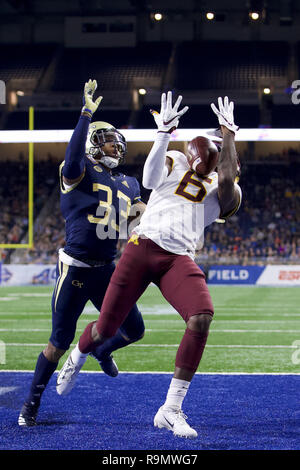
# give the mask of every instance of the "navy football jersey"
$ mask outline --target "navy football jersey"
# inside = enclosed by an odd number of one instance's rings
[[[65,188],[62,177],[64,162],[60,165],[60,182],[61,194],[60,203],[61,211],[66,223],[66,242],[65,249],[71,256],[99,261],[106,261],[113,260],[116,255],[121,223],[126,221],[131,205],[141,200],[139,183],[136,178],[117,173],[113,175],[100,164],[92,162],[89,158],[85,157],[85,169],[81,179],[70,188]]]

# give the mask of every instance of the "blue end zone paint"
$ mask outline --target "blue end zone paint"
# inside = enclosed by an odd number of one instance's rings
[[[230,450],[269,450],[280,449],[295,450],[300,448],[299,439],[299,425],[300,421],[299,402],[300,376],[242,375],[195,375],[184,404],[184,412],[189,416],[189,423],[197,430],[199,437],[195,440],[175,438],[170,431],[153,428],[153,418],[159,406],[163,403],[171,379],[171,374],[121,374],[116,378],[111,378],[101,374],[89,374],[81,373],[76,386],[68,396],[62,398],[56,394],[55,387],[56,373],[52,378],[44,395],[38,419],[39,426],[28,429],[19,428],[17,424],[18,414],[31,382],[32,373],[0,373],[0,449],[13,450],[63,450]],[[1,387],[18,387],[7,392]]]

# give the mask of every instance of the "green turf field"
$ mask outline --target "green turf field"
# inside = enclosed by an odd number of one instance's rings
[[[297,352],[300,347],[300,315],[299,288],[269,288],[226,286],[211,286],[210,290],[215,306],[215,317],[212,323],[207,345],[198,372],[293,373],[300,373],[300,356]],[[33,370],[37,356],[49,339],[51,327],[51,301],[52,287],[12,287],[0,289],[0,340],[5,343],[5,364],[0,364],[0,370]],[[145,337],[141,341],[114,353],[115,358],[121,371],[172,371],[177,348],[186,325],[181,318],[164,299],[157,288],[150,286],[138,303],[144,318],[146,329]],[[78,330],[74,344],[87,323],[97,318],[97,312],[92,304],[88,304],[78,323]],[[83,370],[97,370],[97,363],[89,357]]]

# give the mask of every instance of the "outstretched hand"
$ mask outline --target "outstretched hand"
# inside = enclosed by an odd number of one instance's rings
[[[101,102],[103,98],[104,97],[100,96],[94,101],[93,100],[93,96],[97,88],[97,82],[98,81],[89,79],[89,81],[85,83],[84,89],[82,113],[85,113],[91,116],[94,114]]]
[[[183,97],[179,95],[173,107],[172,104],[172,93],[170,90],[167,94],[162,92],[161,99],[161,106],[160,113],[151,109],[150,112],[153,116],[158,128],[158,132],[167,133],[172,133],[178,126],[180,117],[185,113],[186,113],[189,108],[186,106],[179,111],[178,109],[180,105]]]
[[[217,115],[218,119],[220,125],[225,127],[234,133],[238,131],[239,127],[234,124],[234,117],[233,115],[234,105],[233,101],[229,102],[227,95],[224,99],[224,104],[221,97],[218,98],[218,100],[219,110],[212,102],[211,107],[214,113]]]

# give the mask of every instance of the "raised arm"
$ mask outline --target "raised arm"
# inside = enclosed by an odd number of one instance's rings
[[[81,177],[84,170],[84,162],[86,141],[90,122],[93,114],[97,109],[102,99],[102,96],[98,97],[94,103],[93,100],[93,95],[97,87],[97,82],[90,79],[85,85],[84,89],[83,106],[79,120],[74,130],[71,138],[66,150],[65,161],[63,168],[63,179],[65,183],[70,184],[76,183]]]
[[[144,165],[142,185],[147,189],[154,189],[159,186],[165,173],[163,172],[168,172],[168,167],[166,166],[166,155],[171,134],[177,127],[179,123],[179,118],[189,109],[186,105],[182,110],[178,111],[178,109],[182,100],[182,96],[178,97],[173,107],[172,104],[172,93],[170,90],[167,94],[163,93],[161,97],[161,109],[159,113],[150,109],[150,111],[154,118],[158,128],[157,134],[153,145]]]
[[[219,109],[218,110],[214,104],[211,105],[212,109],[217,116],[220,124],[223,136],[222,146],[218,162],[218,195],[221,212],[220,216],[228,216],[237,208],[240,202],[240,192],[235,184],[235,180],[237,173],[237,155],[235,145],[235,133],[239,128],[234,123],[233,113],[234,105],[232,101],[229,104],[228,97],[225,97],[223,105],[222,98],[218,98]]]

